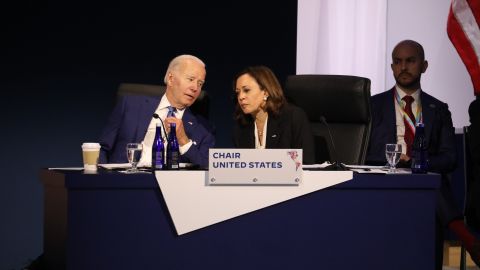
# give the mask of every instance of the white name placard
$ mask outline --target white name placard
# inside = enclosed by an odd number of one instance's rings
[[[209,169],[207,181],[208,185],[297,185],[301,182],[303,173],[302,166],[302,149],[209,149]]]

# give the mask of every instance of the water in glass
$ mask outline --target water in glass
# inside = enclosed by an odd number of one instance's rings
[[[386,144],[386,157],[387,161],[389,164],[389,173],[395,173],[395,169],[398,162],[399,162],[402,151],[402,147],[401,144]]]
[[[138,143],[129,143],[126,148],[127,152],[127,157],[128,161],[132,166],[133,167],[125,171],[131,173],[138,172],[137,165],[141,157],[142,151],[143,149],[142,144]]]

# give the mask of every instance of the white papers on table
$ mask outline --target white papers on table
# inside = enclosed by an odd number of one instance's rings
[[[130,163],[110,163],[108,164],[99,164],[98,166],[103,168],[111,170],[116,169],[127,169],[132,167]]]
[[[131,164],[129,163],[110,163],[108,164],[99,164],[98,166],[103,168],[106,169],[112,170],[117,169],[126,169],[131,168]],[[182,168],[187,168],[192,167],[195,165],[191,163],[179,163],[179,167]],[[138,166],[138,168],[149,168],[152,166],[148,166],[142,165],[143,166]]]
[[[50,167],[52,168],[48,168],[48,170],[66,170],[79,171],[84,169],[84,167]]]
[[[321,169],[325,168],[330,165],[332,164],[329,162],[325,162],[321,164],[303,164],[302,167],[304,169]]]

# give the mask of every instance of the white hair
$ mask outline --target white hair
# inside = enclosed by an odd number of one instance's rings
[[[178,67],[186,60],[191,60],[195,61],[199,63],[205,68],[206,66],[204,62],[200,59],[197,57],[192,55],[184,54],[185,55],[180,55],[171,60],[167,69],[164,79],[164,83],[167,84],[168,76],[168,74],[179,68]]]

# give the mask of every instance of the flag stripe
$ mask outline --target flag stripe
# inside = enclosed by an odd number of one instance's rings
[[[455,17],[459,23],[465,35],[466,35],[472,46],[478,59],[480,59],[480,29],[478,24],[469,5],[466,0],[453,0],[452,5],[452,10]]]
[[[453,0],[450,10],[447,26],[447,31],[448,35],[460,56],[470,74],[473,83],[475,94],[480,96],[480,31],[478,21],[480,17],[480,5],[478,0],[474,0],[469,3],[465,0]]]
[[[478,26],[479,24],[480,26],[480,1],[478,0],[467,0],[467,4],[468,3],[473,14],[476,20]]]

